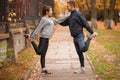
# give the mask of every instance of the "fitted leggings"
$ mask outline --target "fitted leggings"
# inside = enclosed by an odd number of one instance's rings
[[[48,47],[49,43],[49,39],[47,38],[40,37],[39,41],[39,45],[37,47],[37,44],[33,41],[31,42],[34,49],[37,55],[41,55],[41,59],[40,60],[42,69],[43,68],[45,68],[45,58]]]
[[[88,50],[90,42],[91,42],[91,39],[89,37],[85,42],[84,39],[84,34],[79,34],[78,36],[74,38],[74,44],[79,58],[81,68],[82,67],[86,66],[84,64],[84,57],[83,52],[86,52]]]

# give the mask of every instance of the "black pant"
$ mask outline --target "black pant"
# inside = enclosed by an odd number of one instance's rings
[[[84,57],[83,52],[86,52],[88,50],[91,39],[89,37],[84,43],[84,34],[82,33],[80,34],[74,38],[74,43],[77,53],[79,57],[80,62],[80,66],[82,67],[86,66],[84,64]]]
[[[36,54],[41,55],[41,59],[40,60],[42,69],[43,68],[45,68],[45,58],[48,47],[49,43],[49,39],[47,38],[40,37],[39,43],[38,47],[34,41],[31,42],[34,49],[36,53]]]

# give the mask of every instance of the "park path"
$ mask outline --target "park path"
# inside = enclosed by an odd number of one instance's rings
[[[53,73],[54,74],[46,75],[41,75],[41,71],[40,67],[41,68],[40,64],[39,59],[37,61],[34,67],[29,76],[28,80],[96,80],[95,78],[95,74],[93,68],[93,67],[89,59],[86,54],[88,53],[83,54],[85,55],[85,62],[86,68],[86,72],[82,74],[73,74],[74,70],[78,69],[80,65],[79,62],[77,54],[75,50],[72,38],[70,35],[68,27],[63,27],[59,26],[59,27],[57,26],[55,30],[54,34],[50,41],[49,47],[46,57],[46,67],[49,71]]]

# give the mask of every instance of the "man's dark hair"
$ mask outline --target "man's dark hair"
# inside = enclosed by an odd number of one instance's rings
[[[71,0],[67,2],[69,4],[74,7],[75,7],[75,1]]]
[[[42,10],[42,15],[45,16],[47,11],[48,12],[51,10],[49,9],[53,7],[45,5]]]

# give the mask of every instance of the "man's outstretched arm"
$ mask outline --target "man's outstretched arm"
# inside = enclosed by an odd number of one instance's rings
[[[59,24],[62,26],[68,26],[69,25],[69,21],[68,18],[63,22]]]

